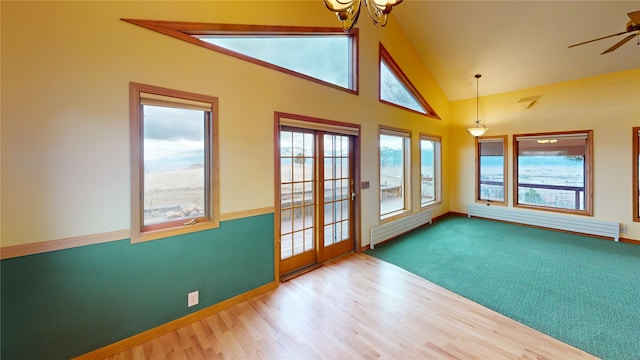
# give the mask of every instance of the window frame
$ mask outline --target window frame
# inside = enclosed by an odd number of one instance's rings
[[[378,82],[378,98],[379,102],[417,114],[439,120],[441,119],[434,110],[428,103],[402,70],[383,45],[379,43]],[[420,112],[410,108],[382,99],[382,78],[381,74],[383,61],[406,89],[425,110],[427,113]]]
[[[420,157],[419,161],[420,167],[419,175],[420,179],[420,208],[425,209],[442,203],[442,178],[441,174],[442,158],[442,137],[440,136],[423,133],[420,133],[419,145],[420,151]],[[434,142],[434,176],[433,180],[434,194],[434,199],[430,201],[424,202],[422,200],[422,160],[423,162],[422,153],[422,140]]]
[[[508,199],[508,164],[508,135],[495,135],[493,136],[483,136],[475,138],[475,170],[475,203],[488,203],[498,205],[506,206]],[[481,198],[481,163],[480,159],[481,155],[480,147],[481,143],[498,142],[498,140],[502,140],[503,160],[503,200],[501,201]]]
[[[639,167],[640,157],[640,127],[632,127],[632,181],[633,190],[632,188],[633,200],[633,222],[640,222],[640,171]]]
[[[209,96],[155,86],[130,82],[130,140],[131,172],[131,221],[130,238],[132,243],[140,242],[200,231],[219,227],[219,159],[218,124],[218,98]],[[143,129],[143,116],[142,93],[157,95],[163,97],[176,99],[176,104],[193,101],[210,104],[211,108],[206,119],[205,132],[205,216],[196,218],[194,224],[181,220],[144,226],[144,207],[143,203],[144,183],[144,165],[143,150],[144,146]]]
[[[210,50],[287,74],[326,86],[353,94],[358,95],[359,91],[359,63],[358,58],[359,50],[359,29],[355,28],[346,32],[341,28],[328,27],[257,25],[204,23],[133,19],[121,19],[121,20]],[[292,70],[219,46],[201,40],[198,36],[206,36],[208,35],[249,36],[266,35],[299,36],[347,36],[350,40],[350,72],[349,87],[347,88]]]
[[[593,130],[582,130],[578,131],[568,131],[524,134],[513,134],[513,194],[514,202],[513,206],[523,208],[588,216],[593,216]],[[559,208],[539,205],[523,204],[519,202],[519,195],[518,191],[519,183],[518,179],[519,157],[519,143],[518,138],[526,138],[533,139],[537,137],[541,138],[566,137],[579,136],[585,134],[584,165],[584,210]]]
[[[378,213],[380,221],[387,222],[402,217],[411,212],[411,142],[412,132],[408,130],[384,126],[380,126],[378,133],[378,199]],[[403,139],[403,157],[402,161],[403,167],[402,191],[403,201],[403,206],[401,209],[392,211],[384,214],[381,213],[382,191],[382,183],[381,178],[382,176],[380,162],[381,164],[381,151],[380,138],[382,135],[391,136],[395,136]]]

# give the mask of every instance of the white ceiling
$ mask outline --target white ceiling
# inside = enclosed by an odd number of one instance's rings
[[[611,53],[599,54],[625,37],[623,35],[568,49],[569,45],[624,31],[629,20],[627,13],[640,10],[640,1],[437,1],[405,0],[393,9],[392,13],[421,56],[425,64],[447,97],[452,101],[476,97],[476,73],[482,74],[479,85],[480,96],[533,87],[640,67],[640,47],[635,38]],[[359,21],[368,21],[366,12]]]

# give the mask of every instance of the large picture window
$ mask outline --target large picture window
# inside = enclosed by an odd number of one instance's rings
[[[587,215],[592,215],[592,185],[593,181],[592,166],[592,130],[584,131],[537,134],[514,135],[514,182],[515,206],[525,207]]]
[[[421,207],[425,207],[442,202],[441,201],[441,138],[436,136],[421,134],[420,139],[420,164],[421,186]]]
[[[476,201],[483,202],[488,202],[506,205],[506,188],[507,184],[505,175],[506,173],[506,136],[493,136],[476,138]]]
[[[217,98],[146,85],[131,83],[131,114],[132,218],[131,238],[133,242],[147,240],[210,228],[218,226],[217,187],[217,153],[216,126]]]
[[[632,180],[633,188],[633,221],[640,222],[640,154],[640,127],[634,127],[632,134],[632,142],[633,146],[632,161],[633,176]]]
[[[410,209],[409,183],[410,175],[410,141],[411,135],[409,131],[395,129],[381,128],[379,137],[380,183],[380,218],[384,219],[401,214]]]
[[[208,49],[281,72],[355,94],[358,93],[357,65],[358,47],[358,28],[345,33],[342,28],[331,28],[261,25],[223,24],[130,19],[122,20]]]

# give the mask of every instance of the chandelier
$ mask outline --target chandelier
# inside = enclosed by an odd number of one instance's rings
[[[327,8],[336,14],[342,23],[344,31],[347,32],[351,30],[357,22],[360,13],[360,9],[362,2],[367,9],[370,16],[375,24],[381,27],[385,26],[387,22],[388,16],[394,6],[402,2],[404,0],[323,0]]]
[[[480,122],[479,117],[479,79],[481,76],[481,74],[476,74],[475,76],[477,84],[476,103],[476,122],[470,127],[466,129],[472,136],[477,137],[482,136],[488,129],[485,125]]]

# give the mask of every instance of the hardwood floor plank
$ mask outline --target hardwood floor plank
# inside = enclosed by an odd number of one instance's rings
[[[350,358],[368,359],[387,358],[458,359],[596,359],[591,355],[561,342],[392,265],[362,254],[350,254],[282,284],[276,289],[144,344],[115,355],[109,359],[187,359],[324,359]]]

